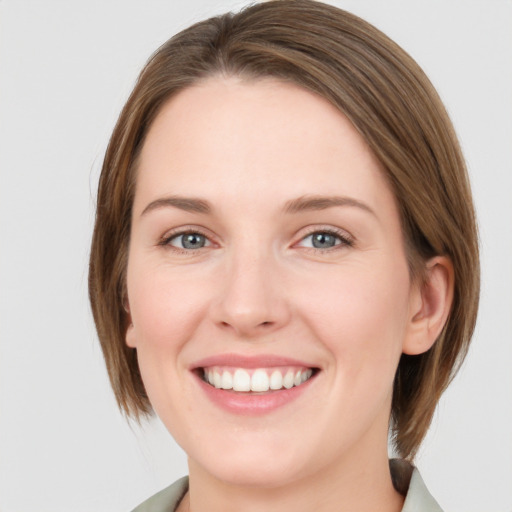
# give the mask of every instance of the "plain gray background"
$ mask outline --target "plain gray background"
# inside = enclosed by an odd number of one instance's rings
[[[175,32],[207,16],[238,8],[246,2],[227,0],[148,1],[0,0],[0,511],[5,512],[127,512],[140,501],[186,472],[186,458],[157,421],[141,429],[126,423],[117,410],[108,383],[87,300],[87,258],[93,218],[95,189],[103,155],[112,126],[146,57]],[[435,421],[416,461],[430,490],[447,512],[512,512],[512,2],[508,0],[342,0],[331,2],[372,22],[398,42],[421,64],[439,91],[453,119],[467,157],[480,224],[483,273],[483,284],[480,315],[474,342],[463,369],[441,401]]]

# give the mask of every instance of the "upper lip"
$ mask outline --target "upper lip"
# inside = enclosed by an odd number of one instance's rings
[[[215,366],[226,366],[251,369],[260,368],[286,366],[299,366],[309,368],[316,367],[307,362],[292,358],[277,355],[265,354],[254,356],[250,356],[232,353],[227,353],[208,357],[195,362],[190,367],[191,370]]]

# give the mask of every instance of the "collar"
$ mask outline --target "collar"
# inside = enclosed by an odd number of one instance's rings
[[[389,462],[393,484],[396,490],[406,497],[402,510],[402,512],[442,512],[442,509],[429,492],[417,468],[405,460],[397,459],[391,459]]]

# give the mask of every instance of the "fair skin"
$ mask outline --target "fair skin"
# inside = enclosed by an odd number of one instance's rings
[[[350,122],[326,101],[294,85],[268,79],[250,83],[237,78],[213,77],[178,94],[163,106],[145,140],[138,167],[127,272],[128,308],[131,322],[125,341],[136,350],[143,380],[154,409],[189,457],[190,491],[180,508],[195,511],[400,511],[404,499],[393,489],[388,468],[387,437],[394,375],[401,353],[417,354],[429,349],[441,330],[451,303],[452,273],[450,263],[442,256],[427,262],[426,281],[421,286],[411,280],[396,203],[379,163]],[[297,386],[256,392],[217,388],[203,379],[204,371],[231,379],[238,369],[252,377],[258,368],[267,376],[299,372]]]

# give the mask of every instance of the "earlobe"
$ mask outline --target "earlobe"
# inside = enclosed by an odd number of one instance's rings
[[[427,262],[424,279],[418,283],[412,293],[410,315],[408,329],[403,346],[403,353],[410,355],[417,355],[425,352],[431,348],[442,331],[450,312],[453,300],[454,278],[453,266],[450,259],[445,256],[437,256]]]
[[[134,327],[131,315],[129,304],[127,299],[123,299],[123,307],[126,313],[126,318],[127,328],[125,338],[126,345],[131,348],[136,348],[136,344],[135,337]]]
[[[131,348],[136,348],[136,342],[135,338],[134,327],[132,323],[130,323],[127,329],[125,337],[125,341],[127,346]]]

